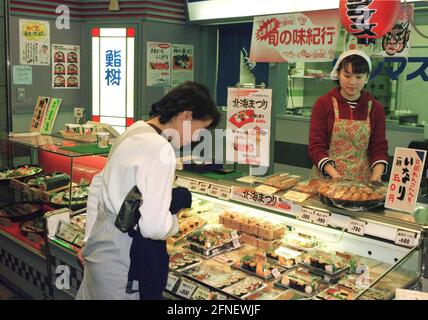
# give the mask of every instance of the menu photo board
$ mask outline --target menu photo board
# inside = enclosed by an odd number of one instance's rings
[[[385,207],[410,213],[413,213],[415,209],[420,187],[421,179],[425,172],[423,172],[426,156],[426,151],[406,148],[396,148],[385,203]]]
[[[75,45],[52,44],[52,88],[57,89],[80,89],[80,47]]]

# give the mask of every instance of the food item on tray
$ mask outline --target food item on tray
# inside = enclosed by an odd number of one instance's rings
[[[240,261],[236,261],[232,266],[239,269],[250,273],[258,276],[265,279],[270,278],[273,276],[274,269],[276,269],[278,273],[280,273],[285,270],[280,266],[269,263],[266,256],[263,252],[259,252],[254,255],[247,255],[240,259]]]
[[[43,235],[44,231],[43,222],[44,217],[40,217],[33,220],[25,221],[26,222],[21,222],[20,227],[21,232],[26,235],[30,233],[34,233],[38,234]]]
[[[199,265],[195,267],[184,271],[184,275],[185,274],[192,278],[207,284],[211,286],[219,289],[223,289],[232,285],[246,278],[245,274],[238,271],[227,271],[220,267]]]
[[[38,173],[42,172],[42,168],[41,168],[37,166],[27,165],[17,167],[0,170],[0,181],[3,180],[7,180],[13,178],[18,179],[27,177],[38,174]]]
[[[59,63],[55,65],[54,70],[54,74],[57,75],[64,75],[65,73],[65,68],[63,64],[61,63]]]
[[[182,251],[180,252],[174,252],[170,253],[169,264],[170,269],[177,270],[186,269],[184,268],[192,267],[200,263],[201,259],[195,255],[187,252]]]
[[[198,216],[194,216],[189,218],[179,220],[179,229],[178,233],[168,238],[168,242],[174,244],[175,244],[186,237],[186,236],[202,226],[206,223],[206,221]]]
[[[276,174],[265,179],[264,184],[278,188],[284,190],[293,187],[300,181],[301,177],[296,175],[290,175],[287,173],[279,173],[281,174]]]
[[[312,194],[310,195],[316,194],[318,193],[318,189],[321,183],[324,182],[325,182],[326,179],[321,179],[315,178],[306,181],[300,182],[293,188],[293,190],[305,193]]]
[[[47,191],[67,186],[70,182],[70,178],[67,174],[59,172],[51,172],[53,173],[48,173],[40,175],[36,177],[28,179],[24,182],[31,188],[41,189]]]
[[[13,222],[27,220],[39,217],[42,213],[42,204],[35,202],[23,202],[19,203],[6,206],[0,209],[0,217],[6,218]]]
[[[266,253],[267,257],[276,261],[279,265],[284,266],[289,268],[295,266],[300,260],[302,253],[303,252],[283,247],[279,247],[279,248],[272,252],[268,252]]]
[[[285,245],[288,246],[300,249],[306,250],[315,248],[319,245],[318,241],[315,237],[301,233],[290,233],[286,235],[284,242]]]
[[[240,298],[244,298],[246,297],[257,290],[266,287],[266,286],[262,280],[255,277],[248,277],[230,286],[225,288],[224,291],[235,296],[236,297]]]
[[[283,300],[281,299],[290,300],[285,296],[284,295],[284,291],[276,288],[266,287],[256,292],[251,294],[244,299],[249,300],[278,300],[276,299]],[[289,294],[289,298],[291,298],[290,296]]]
[[[206,249],[210,249],[212,248],[221,246],[238,238],[239,236],[236,231],[229,229],[225,228],[221,225],[210,225],[202,229],[198,230],[187,236],[187,241],[198,245]]]
[[[65,56],[63,52],[61,51],[57,51],[56,53],[55,51],[54,58],[54,62],[65,62]]]
[[[331,286],[317,294],[317,298],[325,300],[353,300],[357,294],[357,293],[352,290],[352,289],[339,285],[333,285],[335,286]]]
[[[82,205],[86,204],[87,199],[89,190],[89,186],[87,185],[81,185],[83,186],[78,186],[72,187],[71,192],[71,196],[69,190],[62,191],[57,193],[55,193],[51,196],[50,201],[51,203],[59,205]]]
[[[359,300],[386,300],[391,298],[394,296],[395,290],[394,288],[381,288],[379,285],[378,287],[369,289],[361,295],[358,299]]]
[[[82,228],[85,228],[86,224],[86,214],[81,214],[73,216],[70,220],[71,223],[76,225]]]
[[[383,185],[373,185],[361,181],[343,180],[336,181],[330,181],[321,183],[318,190],[321,200],[326,204],[352,210],[366,210],[380,205],[384,203],[386,192],[386,187]]]
[[[304,265],[310,266],[322,271],[324,271],[330,274],[336,274],[340,272],[344,271],[349,268],[349,260],[342,257],[340,255],[319,250],[317,250],[312,252],[304,254],[302,261]]]
[[[293,289],[303,292],[307,294],[315,294],[319,287],[320,287],[321,277],[311,274],[305,271],[300,268],[289,271],[282,278],[278,284]]]

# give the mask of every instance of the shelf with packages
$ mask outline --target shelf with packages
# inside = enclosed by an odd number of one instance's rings
[[[29,293],[31,297],[40,299],[52,296],[52,275],[48,266],[49,249],[45,240],[45,218],[48,213],[63,208],[70,210],[77,210],[86,206],[87,193],[91,179],[94,175],[102,170],[106,161],[106,151],[82,152],[61,148],[85,145],[81,143],[47,135],[22,135],[10,136],[6,134],[0,134],[0,209],[0,247],[1,251],[0,262],[1,276],[8,278],[17,288]]]

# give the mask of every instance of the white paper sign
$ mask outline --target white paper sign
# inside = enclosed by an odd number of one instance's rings
[[[18,65],[14,65],[13,68],[13,84],[20,85],[31,85],[32,83],[32,67],[27,65],[22,65],[24,66]]]
[[[300,213],[299,211],[296,218],[299,219],[299,220],[311,223],[313,221],[314,217],[314,209],[304,208],[306,207],[301,207]]]
[[[415,209],[418,196],[421,179],[424,174],[423,170],[426,157],[426,151],[406,148],[396,148],[385,203],[385,207],[406,212],[413,213]]]
[[[415,246],[416,234],[413,232],[398,230],[396,236],[395,240],[395,244],[407,247],[413,247]]]
[[[351,220],[348,226],[347,231],[350,233],[356,234],[357,235],[364,236],[365,232],[365,227],[367,223],[362,221],[356,220]]]
[[[314,215],[313,223],[324,226],[328,226],[331,214],[328,212],[319,211],[315,210]]]
[[[179,278],[177,276],[170,274],[169,273],[168,278],[166,288],[168,291],[172,291]]]
[[[147,63],[146,67],[147,71],[147,86],[171,86],[171,68],[170,64],[171,54],[171,44],[167,43],[153,42],[147,42]]]
[[[256,166],[269,166],[271,123],[272,97],[272,89],[246,88],[228,88],[227,109],[226,157],[228,161],[244,164],[248,164]]]
[[[281,278],[281,273],[279,272],[277,268],[273,268],[271,272],[275,279],[279,278],[280,276]]]
[[[190,181],[189,190],[192,191],[196,191],[198,190],[199,182],[196,180],[192,180]]]
[[[203,193],[207,193],[209,192],[210,184],[208,183],[203,182],[199,182],[199,184],[197,190],[198,192]]]
[[[20,60],[20,64],[35,65],[41,65],[48,66],[50,63],[50,23],[47,21],[41,21],[33,20],[19,19],[19,42]]]
[[[193,283],[191,283],[185,280],[183,280],[180,284],[176,294],[186,299],[190,299],[192,296],[197,287],[197,285]]]
[[[219,194],[218,198],[224,200],[229,200],[230,198],[231,193],[231,189],[227,187],[223,187],[219,189]]]
[[[192,300],[211,300],[211,292],[208,290],[201,287],[198,287],[192,297]]]

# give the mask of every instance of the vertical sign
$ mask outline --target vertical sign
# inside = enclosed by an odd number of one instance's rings
[[[48,21],[37,21],[33,20],[19,19],[19,36],[20,64],[35,65],[49,65],[50,61],[50,25]]]
[[[188,45],[172,44],[172,87],[183,83],[186,81],[193,81],[194,67],[194,45]]]
[[[171,44],[167,43],[151,42],[147,42],[147,86],[171,86],[171,68],[170,64],[171,52]]]
[[[76,89],[80,88],[80,46],[70,45],[52,44],[52,88],[63,88],[61,89],[67,88]]]
[[[45,115],[44,121],[42,126],[41,133],[46,134],[51,134],[55,121],[56,117],[62,101],[62,99],[58,98],[51,98],[50,101],[49,105],[46,110]]]
[[[415,209],[417,199],[422,175],[426,174],[423,171],[426,155],[426,151],[406,148],[396,148],[391,173],[385,204],[385,207],[406,212],[413,213]]]
[[[319,11],[269,16],[259,16],[254,18],[250,52],[250,61],[263,62],[288,62],[305,61],[312,62],[331,61],[334,57],[340,32],[340,18],[338,10]]]
[[[228,88],[227,111],[226,157],[228,161],[259,166],[269,166],[270,144],[271,112],[272,106],[272,89],[246,88]]]
[[[39,96],[37,99],[36,105],[34,111],[32,119],[30,131],[35,132],[39,132],[41,131],[45,116],[48,105],[49,105],[50,97],[45,97]]]

